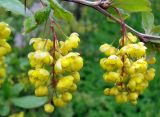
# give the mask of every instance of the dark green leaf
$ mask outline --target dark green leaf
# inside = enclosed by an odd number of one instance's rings
[[[11,96],[18,96],[23,89],[24,87],[24,85],[20,83],[15,85],[14,85],[11,90]]]
[[[36,22],[34,17],[33,16],[28,18],[24,21],[24,25],[25,31],[23,32],[28,33],[32,31],[38,26]]]
[[[69,21],[73,19],[73,15],[68,11],[63,8],[56,0],[49,0],[51,7],[54,11],[54,16],[55,16],[60,19],[65,19],[63,20]]]
[[[7,104],[3,106],[0,106],[0,115],[3,116],[7,116],[8,115],[10,111],[10,108]]]
[[[150,34],[151,31],[153,26],[154,26],[154,15],[150,12],[143,12],[142,15],[142,26],[145,31],[146,34]]]
[[[15,106],[28,109],[32,108],[36,108],[41,106],[45,104],[48,100],[48,97],[43,97],[29,96],[24,96],[26,97],[12,98],[11,101]]]
[[[25,16],[26,16],[25,12],[25,8],[23,4],[18,0],[0,0],[0,7],[2,7],[9,11],[14,12],[12,13],[19,14]],[[31,15],[31,13],[27,8],[27,10]]]
[[[49,16],[51,10],[50,6],[48,6],[44,8],[37,11],[34,15],[35,19],[38,25],[39,24],[40,24],[47,20]]]
[[[2,89],[4,97],[8,99],[10,96],[11,88],[7,78],[6,77],[3,83],[2,88]]]
[[[113,4],[114,6],[125,10],[129,12],[140,12],[147,11],[151,11],[150,4],[151,3],[147,0],[113,0]]]

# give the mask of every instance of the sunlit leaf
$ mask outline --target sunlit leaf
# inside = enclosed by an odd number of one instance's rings
[[[154,25],[154,15],[150,12],[143,12],[142,15],[142,26],[145,31],[146,34],[150,34],[152,29]]]
[[[56,0],[49,0],[51,7],[54,11],[54,16],[60,19],[62,19],[68,21],[72,20],[73,19],[73,15],[68,11],[61,6]]]
[[[34,30],[38,25],[35,20],[34,16],[27,18],[24,22],[24,32],[27,33],[28,33]]]
[[[114,6],[125,10],[129,12],[140,12],[147,11],[151,11],[150,4],[149,0],[113,0],[113,4]]]
[[[2,7],[6,9],[8,11],[10,11],[16,14],[26,16],[27,14],[25,12],[25,6],[18,0],[0,0],[0,7]],[[30,15],[32,13],[27,9],[27,11]]]
[[[51,10],[50,6],[48,6],[44,8],[37,11],[34,15],[35,19],[38,25],[39,24],[40,24],[47,20],[49,16]]]

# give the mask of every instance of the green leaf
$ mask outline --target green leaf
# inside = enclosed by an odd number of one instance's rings
[[[7,116],[8,115],[10,111],[10,108],[7,104],[3,106],[0,106],[0,115],[3,116]]]
[[[37,24],[34,17],[32,16],[33,17],[28,17],[24,22],[24,29],[25,31],[23,32],[28,33],[32,31],[37,28],[38,25]]]
[[[24,85],[20,83],[15,85],[14,85],[11,90],[11,96],[18,96],[23,89],[24,89]]]
[[[142,26],[145,31],[146,34],[150,34],[153,26],[154,26],[154,15],[150,12],[143,12],[142,15]]]
[[[5,100],[3,96],[3,94],[1,94],[0,97],[0,106],[4,105],[5,104]]]
[[[40,24],[47,20],[49,16],[51,9],[51,7],[49,6],[46,7],[37,11],[34,15],[35,19],[38,25],[39,24]]]
[[[7,100],[10,96],[11,88],[7,78],[5,78],[5,79],[2,86],[3,95]]]
[[[55,16],[60,19],[67,20],[65,21],[69,21],[73,19],[73,15],[68,11],[63,8],[56,0],[49,0],[51,7],[54,11],[54,16]]]
[[[48,101],[48,97],[43,97],[29,96],[24,96],[26,97],[12,98],[11,101],[15,106],[27,109],[35,108],[39,107],[43,105]]]
[[[151,34],[156,36],[160,35],[160,25],[156,26],[154,26],[151,31]]]
[[[147,11],[151,11],[150,4],[149,0],[113,0],[113,4],[114,6],[125,10],[129,12],[140,12]]]
[[[123,20],[127,19],[130,15],[127,11],[126,13],[123,9],[119,9],[118,7],[119,13],[120,13],[122,18],[123,18]],[[114,16],[120,19],[120,17],[118,13],[112,8],[110,6],[110,8],[106,10]],[[112,19],[111,21],[113,21]]]
[[[21,15],[26,16],[25,11],[24,5],[18,0],[0,0],[0,7],[2,7],[9,11],[13,12],[13,13]],[[27,10],[31,15],[31,13],[27,8]]]

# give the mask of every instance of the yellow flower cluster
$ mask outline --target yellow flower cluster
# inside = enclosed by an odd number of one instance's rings
[[[55,67],[55,74],[57,79],[57,83],[55,88],[57,93],[57,95],[53,96],[53,102],[55,106],[60,107],[64,106],[65,105],[72,100],[72,94],[77,88],[77,84],[80,80],[80,75],[78,71],[83,67],[83,60],[79,55],[81,54],[74,52],[70,52],[73,48],[77,48],[79,44],[80,40],[77,33],[72,33],[66,41],[61,41],[59,46],[59,50],[61,54],[61,56],[56,60]]]
[[[133,40],[128,43],[126,38],[123,48],[117,49],[111,45],[107,44],[105,44],[100,47],[100,51],[104,53],[107,57],[100,60],[100,64],[102,68],[106,71],[103,76],[104,79],[106,83],[110,83],[113,84],[113,87],[104,89],[104,95],[115,96],[117,104],[118,103],[122,103],[129,102],[129,101],[133,104],[137,103],[138,96],[148,87],[149,81],[153,80],[153,79],[155,75],[155,69],[153,68],[148,68],[148,64],[146,60],[146,49],[147,49],[142,42],[136,42],[137,38],[130,33],[129,32],[128,40]]]
[[[10,36],[11,32],[11,31],[8,24],[4,22],[0,22],[0,39],[6,39]]]
[[[33,48],[37,51],[29,53],[28,56],[31,66],[35,68],[35,69],[29,71],[28,73],[30,82],[35,86],[35,95],[38,96],[46,96],[48,95],[51,100],[52,103],[45,104],[44,106],[44,110],[49,113],[52,113],[54,110],[54,106],[59,107],[65,106],[68,103],[72,100],[72,94],[77,88],[77,84],[80,80],[80,76],[79,71],[83,66],[83,60],[80,56],[80,54],[75,52],[71,52],[71,50],[78,47],[80,40],[77,33],[73,33],[64,41],[56,42],[55,44],[50,40],[46,40],[39,38],[35,38],[31,39],[30,43],[32,44],[33,42]],[[45,66],[51,65],[51,63],[54,70],[51,72],[53,73],[51,76],[48,70],[44,69]],[[57,47],[55,48],[53,50],[53,47]]]
[[[9,24],[3,23],[5,22],[0,22],[0,87],[3,82],[6,74],[6,67],[7,67],[5,63],[4,62],[5,57],[3,57],[11,51],[11,47],[10,46],[7,42],[7,39],[10,35],[11,31],[8,25]]]
[[[68,38],[67,40],[63,42],[63,41],[58,42],[60,43],[60,50],[62,54],[63,55],[69,54],[67,53],[73,49],[73,48],[77,48],[78,46],[79,41],[80,43],[80,38],[77,36],[80,36],[76,33],[72,33]]]
[[[28,74],[30,82],[35,86],[35,95],[38,96],[47,96],[49,91],[48,90],[48,82],[50,78],[50,74],[49,71],[44,67],[51,65],[53,62],[53,58],[50,54],[49,52],[52,48],[53,43],[52,42],[52,41],[48,39],[37,38],[33,38],[30,40],[30,44],[33,44],[33,49],[34,47],[35,52],[30,52],[28,55],[29,61],[33,69],[29,70]]]

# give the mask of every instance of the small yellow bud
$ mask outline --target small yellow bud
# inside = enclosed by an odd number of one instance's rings
[[[53,101],[54,105],[58,107],[62,107],[66,105],[66,103],[61,99],[63,98],[57,97],[53,97]]]
[[[63,101],[68,102],[70,102],[72,99],[72,94],[68,92],[66,92],[62,94],[62,97]]]
[[[131,92],[128,96],[129,100],[134,101],[136,101],[138,97],[138,93],[134,92],[132,94]]]
[[[125,103],[129,100],[128,99],[127,95],[123,94],[119,94],[117,95],[116,96],[116,102],[119,103]]]
[[[54,106],[50,104],[45,104],[44,107],[45,112],[50,113],[52,113],[54,110]]]
[[[74,79],[73,81],[74,83],[78,83],[80,80],[80,76],[79,72],[73,72],[72,75]]]
[[[48,87],[44,86],[41,86],[35,89],[35,95],[38,96],[47,96],[48,94]]]

